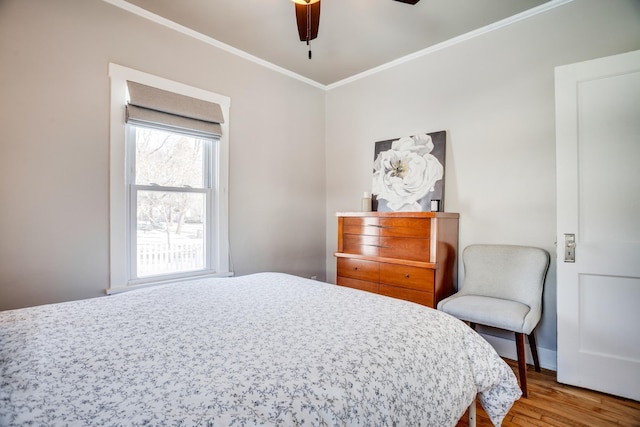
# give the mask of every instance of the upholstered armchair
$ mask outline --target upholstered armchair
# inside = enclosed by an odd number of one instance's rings
[[[540,369],[535,339],[534,330],[541,317],[543,287],[550,260],[548,252],[539,248],[522,246],[477,244],[468,246],[463,253],[465,276],[463,286],[459,292],[439,302],[438,309],[469,323],[472,328],[479,324],[515,332],[520,384],[524,397],[527,397],[526,372],[526,364],[524,336],[528,336],[535,369],[538,373]]]

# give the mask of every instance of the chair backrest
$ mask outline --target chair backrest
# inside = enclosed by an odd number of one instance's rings
[[[510,245],[493,245],[477,244],[466,247],[463,253],[463,260],[465,271],[465,276],[461,293],[466,294],[487,296],[517,301],[527,305],[534,311],[541,311],[541,304],[543,287],[550,260],[548,252],[540,248]]]

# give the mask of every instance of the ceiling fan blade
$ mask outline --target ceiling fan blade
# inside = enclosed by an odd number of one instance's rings
[[[309,40],[312,40],[316,38],[318,34],[320,14],[320,2],[308,5],[303,5],[295,3],[295,8],[297,24],[300,40],[301,41],[307,41],[308,27],[308,21],[307,8],[310,8],[311,12],[311,30],[309,34]]]
[[[410,4],[414,5],[420,0],[394,0],[397,1]]]

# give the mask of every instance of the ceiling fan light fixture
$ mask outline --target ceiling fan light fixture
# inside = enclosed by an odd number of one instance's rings
[[[307,46],[309,46],[308,57],[310,60],[312,57],[310,45],[310,41],[316,38],[318,34],[320,11],[320,0],[292,0],[295,7],[296,18],[300,41],[306,41]]]

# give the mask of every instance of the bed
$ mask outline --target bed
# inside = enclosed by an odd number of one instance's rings
[[[239,277],[195,280],[85,300],[0,312],[0,425],[95,426],[454,426],[477,397],[496,426],[521,394],[514,373],[486,341],[459,320],[441,312],[409,302],[280,273],[261,273]]]

